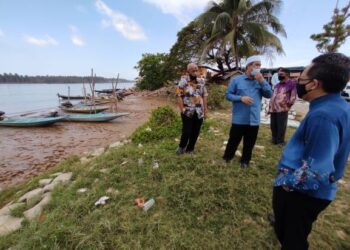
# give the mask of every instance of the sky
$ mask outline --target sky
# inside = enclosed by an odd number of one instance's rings
[[[92,67],[97,75],[107,77],[116,77],[119,72],[121,78],[132,79],[138,76],[138,71],[134,68],[144,53],[168,53],[177,38],[176,33],[197,16],[202,13],[210,0],[49,0],[0,0],[0,73],[17,73],[23,75],[89,75]],[[322,26],[331,20],[332,13],[337,0],[284,0],[281,10],[277,16],[287,32],[287,38],[280,37],[285,53],[280,56],[276,55],[273,61],[263,58],[263,67],[296,66],[305,66],[319,53],[315,48],[316,43],[310,39],[310,34],[323,32]],[[350,38],[340,49],[339,52],[350,55]],[[340,7],[345,5],[349,0],[338,0]]]

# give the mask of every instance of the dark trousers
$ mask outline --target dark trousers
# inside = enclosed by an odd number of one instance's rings
[[[272,142],[275,144],[280,144],[284,143],[286,130],[287,126],[288,118],[288,112],[279,112],[277,113],[271,113],[271,120],[270,124],[272,135]]]
[[[234,156],[238,146],[243,136],[243,151],[241,159],[241,163],[249,163],[251,159],[253,147],[254,147],[257,138],[259,127],[259,126],[242,125],[232,124],[230,131],[229,139],[226,148],[223,158],[223,159],[227,160],[231,160]]]
[[[308,244],[307,240],[308,236],[311,231],[313,222],[317,219],[318,214],[326,208],[331,202],[328,200],[318,199],[296,191],[288,192],[281,187],[275,187],[273,191],[273,197],[272,202],[275,219],[274,228],[278,239],[282,246],[281,250],[301,250],[308,249]]]
[[[197,113],[195,112],[193,116],[189,117],[183,114],[181,114],[182,122],[182,133],[180,142],[179,147],[185,149],[186,147],[186,152],[190,152],[194,151],[194,148],[198,137],[200,132],[201,126],[203,122],[203,119],[199,119]]]

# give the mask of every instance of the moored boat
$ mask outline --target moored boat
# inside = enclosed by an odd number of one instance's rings
[[[103,122],[110,121],[123,116],[129,115],[129,113],[124,113],[120,112],[118,113],[108,113],[88,114],[67,114],[64,119],[64,121],[84,122]]]
[[[109,106],[94,106],[96,107],[90,106],[80,106],[66,107],[62,106],[60,107],[64,112],[71,113],[80,113],[89,114],[98,113],[106,110],[109,109]]]
[[[22,127],[35,127],[52,125],[53,124],[64,119],[64,117],[60,116],[62,117],[18,117],[4,118],[4,119],[0,121],[0,126]]]

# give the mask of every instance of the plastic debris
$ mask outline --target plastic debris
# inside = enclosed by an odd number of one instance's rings
[[[149,200],[145,203],[144,204],[143,209],[146,213],[155,203],[155,200],[152,198]]]
[[[144,207],[145,201],[144,203],[144,198],[136,198],[134,202],[137,207],[142,208]]]
[[[107,200],[111,199],[107,196],[102,196],[99,200],[95,202],[95,206],[101,205],[105,205]]]
[[[84,193],[89,189],[85,188],[81,188],[77,190],[77,193]]]

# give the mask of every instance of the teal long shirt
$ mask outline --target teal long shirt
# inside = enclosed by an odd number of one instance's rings
[[[344,174],[350,150],[350,105],[343,100],[339,94],[328,94],[311,101],[309,112],[291,138],[285,148],[278,166],[278,173],[275,181],[274,186],[285,186],[292,190],[301,192],[316,198],[328,200],[334,200],[337,189],[337,182]]]
[[[237,77],[233,78],[230,82],[225,96],[227,100],[231,101],[233,103],[232,110],[232,124],[258,126],[260,123],[261,101],[262,97],[269,98],[272,96],[272,90],[270,85],[264,80],[264,83],[259,83],[257,80],[251,79],[245,74],[244,74]],[[254,103],[250,106],[244,104],[241,100],[241,96],[248,96],[252,98]]]

